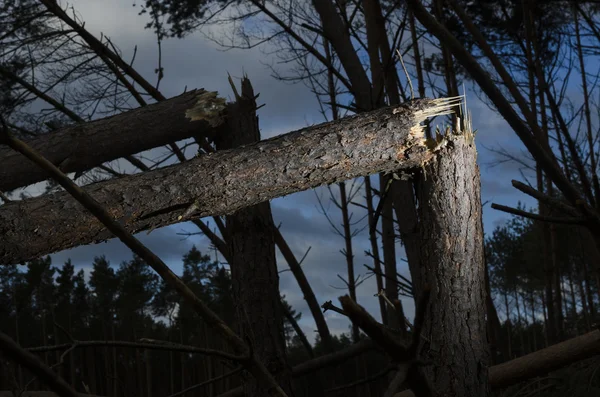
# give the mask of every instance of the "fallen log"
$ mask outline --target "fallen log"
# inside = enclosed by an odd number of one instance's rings
[[[427,118],[446,113],[460,101],[453,98],[440,100],[420,99],[395,107],[385,108],[306,128],[273,138],[237,148],[200,156],[190,161],[152,171],[88,185],[84,189],[130,232],[135,233],[195,218],[230,214],[242,208],[272,199],[319,186],[380,172],[406,172],[421,167],[431,159],[436,149],[435,142],[426,142],[421,124]],[[31,260],[47,254],[85,244],[100,242],[114,237],[101,223],[65,191],[25,200],[10,202],[0,207],[0,263],[11,264]]]
[[[216,93],[199,89],[190,91],[170,99],[109,117],[86,123],[76,124],[26,141],[26,143],[65,173],[86,171],[103,163],[194,136],[201,136],[212,140],[217,131],[215,127],[219,119],[215,117],[212,123],[204,119],[195,119],[188,113],[199,106],[214,112],[224,108],[224,99],[216,97]],[[46,172],[7,147],[0,146],[0,192],[11,190],[49,179]]]
[[[544,375],[551,371],[557,370],[573,363],[589,358],[600,355],[600,330],[594,330],[594,331],[548,347],[501,364],[495,365],[489,368],[489,381],[491,389],[501,389],[535,377]],[[410,390],[406,390],[395,394],[394,397],[415,397],[414,393]]]

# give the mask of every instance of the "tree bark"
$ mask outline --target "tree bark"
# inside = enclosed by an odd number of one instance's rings
[[[426,147],[420,122],[447,109],[453,101],[424,99],[415,101],[393,108],[386,108],[307,128],[242,147],[201,156],[183,164],[170,166],[153,171],[89,185],[84,188],[131,232],[135,233],[199,217],[230,214],[242,208],[292,193],[377,172],[411,171],[433,158],[433,152]],[[49,253],[112,238],[112,234],[92,215],[67,193],[60,192],[27,200],[10,202],[0,207],[0,263],[10,264],[33,259]]]
[[[239,210],[233,214],[226,216],[227,242],[231,260],[230,266],[231,270],[234,304],[239,335],[248,341],[254,354],[274,376],[278,383],[288,396],[293,397],[291,383],[291,368],[287,365],[283,327],[283,319],[280,300],[279,280],[275,256],[274,225],[269,201],[265,201]],[[227,132],[217,139],[217,149],[227,149],[261,140],[260,139],[254,91],[248,79],[243,78],[241,95],[235,103],[229,105],[229,117],[226,124]],[[246,377],[243,383],[246,397],[269,396],[269,389],[252,377]]]
[[[452,137],[446,146],[438,152],[435,160],[425,166],[424,171],[417,183],[421,267],[419,277],[420,281],[431,289],[418,351],[418,358],[435,364],[423,367],[424,374],[428,377],[436,396],[471,396],[484,397],[489,395],[488,372],[488,350],[485,319],[485,273],[481,211],[479,170],[476,164],[476,152],[468,133],[466,136]],[[420,301],[423,290],[416,289],[415,301]]]
[[[65,173],[86,171],[105,162],[194,136],[201,136],[213,139],[216,131],[207,120],[191,120],[189,116],[198,114],[197,110],[224,107],[223,99],[217,98],[215,93],[197,89],[183,94],[165,101],[150,105],[117,115],[82,124],[74,125],[39,137],[27,142],[32,148],[36,150]],[[7,147],[0,147],[0,191],[8,191],[48,179],[46,172]]]

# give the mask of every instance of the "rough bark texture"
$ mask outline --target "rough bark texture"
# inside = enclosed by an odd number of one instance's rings
[[[201,99],[210,99],[204,103],[209,110],[213,105],[220,106],[222,101],[202,89],[198,89],[183,94],[168,100],[110,117],[68,127],[26,142],[65,173],[85,171],[106,162],[196,135],[212,139],[216,131],[207,121],[199,120],[192,121],[185,115],[189,110],[194,109]],[[16,152],[5,146],[0,146],[0,191],[7,191],[48,179],[46,172]]]
[[[431,288],[431,295],[426,310],[421,343],[418,350],[419,358],[435,364],[423,368],[435,391],[434,396],[449,396],[484,397],[489,394],[488,377],[488,347],[486,339],[485,308],[485,269],[484,265],[479,172],[476,162],[476,150],[468,136],[453,136],[445,147],[440,150],[435,159],[426,166],[417,187],[421,264],[419,278],[421,283]],[[420,300],[423,289],[417,289],[416,301]]]
[[[439,108],[439,103],[426,99],[414,101],[399,107],[382,109],[311,127],[239,148],[202,156],[182,164],[166,167],[158,170],[89,185],[84,188],[132,233],[199,217],[230,214],[242,208],[292,193],[381,171],[411,170],[430,160],[434,154],[423,145],[422,132],[413,128]],[[68,248],[105,240],[113,237],[102,224],[67,193],[62,192],[27,200],[11,202],[0,207],[0,263],[16,263]],[[193,203],[197,203],[196,210],[179,219]]]
[[[270,207],[270,202],[266,201],[238,210],[234,214],[226,216],[227,241],[231,259],[231,269],[234,303],[239,335],[249,343],[254,354],[274,376],[278,383],[288,396],[292,396],[291,379],[291,371],[286,361],[286,356],[279,288],[279,280],[275,256],[275,245],[273,232],[275,228]],[[256,107],[253,90],[249,80],[245,78],[242,81],[242,94],[234,104],[229,105],[230,113],[226,126],[227,132],[217,139],[217,149],[231,148],[261,140],[255,111]],[[252,377],[247,377],[244,381],[245,395],[250,397],[267,396],[269,391]]]

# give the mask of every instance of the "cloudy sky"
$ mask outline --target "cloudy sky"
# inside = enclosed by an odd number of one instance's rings
[[[219,92],[221,96],[231,99],[232,95],[227,79],[227,73],[239,78],[245,73],[250,79],[256,92],[260,93],[259,104],[266,104],[258,111],[263,139],[324,121],[318,110],[318,104],[312,93],[302,84],[288,84],[273,78],[267,65],[276,62],[269,54],[269,47],[224,51],[199,32],[181,40],[171,39],[164,42],[162,48],[162,59],[165,75],[160,86],[164,95],[168,97],[180,94],[184,89],[201,88]],[[322,188],[313,191],[306,191],[272,201],[273,217],[298,258],[312,247],[302,266],[320,302],[331,300],[337,304],[337,297],[345,293],[337,274],[345,275],[345,260],[340,251],[343,247],[343,239],[333,232],[325,217],[319,210],[316,195],[321,195],[333,221],[339,225],[342,216],[328,201],[328,189]],[[491,149],[504,148],[516,156],[523,157],[523,147],[503,119],[480,102],[472,92],[468,91],[467,100],[473,115],[473,126],[478,132],[476,139],[482,176],[482,202],[487,203],[484,208],[484,227],[487,234],[509,217],[488,207],[491,202],[515,206],[519,200],[530,206],[535,204],[511,187],[511,179],[523,180],[519,165],[513,162],[490,166],[500,158]],[[139,7],[132,7],[133,0],[75,0],[70,2],[85,22],[85,28],[98,37],[101,32],[119,47],[125,60],[130,62],[136,45],[137,51],[134,66],[147,80],[155,82],[154,70],[157,66],[157,45],[152,31],[143,29],[148,20],[146,15],[138,16]],[[141,233],[138,237],[179,274],[181,270],[181,257],[195,244],[202,252],[208,252],[209,241],[202,236],[185,237],[180,233],[197,232],[195,226],[184,223],[156,230],[149,234]],[[100,244],[80,247],[53,255],[53,263],[59,265],[69,257],[77,267],[89,270],[94,256],[105,254],[114,266],[132,257],[131,253],[120,241],[113,240]],[[291,272],[282,272],[280,287],[292,306],[303,313],[301,325],[311,339],[315,326]],[[373,295],[376,291],[374,279],[370,278],[358,288],[358,302],[378,317],[378,304]],[[354,239],[356,274],[365,274],[364,264],[372,264],[363,251],[370,249],[365,230]],[[333,332],[348,332],[348,322],[339,314],[327,312],[326,318]],[[401,261],[403,253],[398,244],[399,273],[409,277],[407,266]],[[414,311],[413,301],[407,299],[403,301],[407,315],[412,318]],[[359,219],[365,214],[355,206],[353,219]],[[281,271],[288,267],[278,252],[278,261]],[[288,65],[275,65],[278,71],[285,72]]]

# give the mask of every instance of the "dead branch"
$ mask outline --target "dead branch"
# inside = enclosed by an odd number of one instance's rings
[[[33,374],[39,378],[61,397],[80,397],[78,393],[69,385],[56,373],[54,372],[37,357],[20,346],[4,333],[0,332],[0,349],[4,355],[26,368]]]
[[[244,357],[213,349],[202,348],[174,343],[160,343],[163,341],[157,341],[143,340],[139,342],[121,341],[82,341],[76,340],[71,343],[67,343],[55,345],[43,346],[29,348],[25,349],[30,352],[45,352],[70,349],[74,348],[95,347],[114,347],[139,348],[178,352],[183,352],[210,355],[215,356],[234,361],[238,361]]]
[[[524,217],[529,219],[558,224],[562,224],[585,225],[588,221],[582,217],[561,217],[545,216],[525,211],[511,207],[498,204],[492,203],[490,208],[497,210],[508,213],[514,215]]]
[[[375,320],[366,310],[351,299],[347,295],[339,298],[345,313],[353,323],[358,325],[367,335],[389,355],[393,362],[401,364],[398,368],[397,380],[404,377],[410,389],[415,391],[417,397],[428,397],[433,395],[431,385],[426,376],[419,370],[420,362],[417,352],[423,327],[423,323],[430,294],[429,288],[425,286],[421,297],[418,302],[413,335],[409,344],[401,334],[395,333]]]

